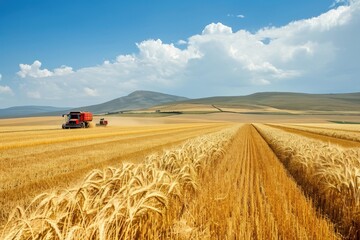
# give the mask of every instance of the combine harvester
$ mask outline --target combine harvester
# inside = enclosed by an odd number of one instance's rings
[[[97,127],[106,127],[108,125],[108,121],[103,118],[101,118],[99,122],[99,123],[96,124]]]
[[[63,129],[80,128],[88,128],[90,127],[90,123],[93,119],[93,114],[90,112],[69,112],[68,114],[64,114],[61,116],[66,117],[65,122],[62,126]],[[101,118],[99,122],[99,123],[96,124],[96,126],[101,127],[105,127],[108,125],[108,121],[103,118]]]
[[[69,112],[68,114],[64,114],[61,116],[66,117],[66,121],[62,126],[63,129],[78,128],[88,128],[90,125],[90,123],[93,119],[93,114],[90,112]]]

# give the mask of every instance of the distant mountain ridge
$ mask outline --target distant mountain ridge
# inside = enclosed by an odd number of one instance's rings
[[[234,106],[255,109],[253,108],[270,107],[285,110],[303,110],[326,111],[360,111],[360,92],[352,93],[330,94],[312,94],[304,93],[282,92],[261,92],[243,96],[233,96],[213,97],[190,100],[186,101],[187,103],[200,104],[213,104],[225,106]]]
[[[106,113],[111,112],[116,112],[128,110],[134,110],[150,108],[151,107],[162,104],[175,102],[189,100],[188,98],[179,96],[172,95],[156,92],[150,91],[138,90],[126,96],[122,97],[100,104],[88,106],[72,109],[73,110],[90,111],[96,114]]]
[[[54,107],[48,106],[17,106],[15,107],[11,107],[3,109],[0,109],[0,118],[15,117],[22,117],[29,116],[47,114],[45,113],[61,111],[69,109],[69,108]]]
[[[265,108],[272,108],[284,110],[313,111],[359,111],[360,115],[360,93],[328,94],[312,94],[284,92],[266,92],[256,93],[245,96],[220,96],[196,99],[190,99],[183,97],[156,92],[139,90],[125,96],[100,104],[71,109],[67,108],[60,108],[45,106],[31,106],[13,107],[4,109],[0,109],[0,118],[20,117],[31,116],[59,115],[69,111],[90,111],[96,114],[133,110],[145,109],[161,105],[163,106],[183,103],[188,104],[200,104],[215,105],[218,107],[227,107],[227,106],[261,111]]]

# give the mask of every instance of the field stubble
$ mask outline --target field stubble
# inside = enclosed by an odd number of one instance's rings
[[[152,155],[140,164],[124,163],[117,168],[109,168],[103,171],[95,170],[77,187],[55,193],[38,195],[27,208],[18,208],[13,213],[2,235],[6,240],[18,237],[30,238],[75,239],[83,238],[110,239],[137,239],[141,238],[158,239],[320,239],[336,239],[340,237],[334,233],[332,224],[317,213],[311,202],[306,198],[264,141],[252,126],[246,125],[240,129],[232,128],[208,135],[199,137],[160,155]]]
[[[195,197],[183,217],[183,222],[187,222],[194,232],[190,237],[196,236],[195,239],[338,239],[339,237],[334,231],[332,223],[320,216],[312,205],[311,201],[307,199],[292,178],[288,176],[287,172],[266,143],[252,126],[246,124],[237,134],[230,145],[224,158],[206,166],[200,177],[200,183],[203,187]]]

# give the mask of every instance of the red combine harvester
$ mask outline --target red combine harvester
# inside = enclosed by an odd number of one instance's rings
[[[66,117],[66,121],[62,126],[63,129],[78,128],[88,128],[90,125],[90,123],[93,119],[93,114],[90,112],[71,112],[67,114],[63,114],[63,117],[67,116]]]
[[[105,127],[108,125],[108,121],[103,118],[101,118],[99,122],[99,123],[96,124],[96,126]]]

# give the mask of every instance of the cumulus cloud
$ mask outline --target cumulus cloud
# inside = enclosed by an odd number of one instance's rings
[[[0,96],[3,95],[8,95],[13,96],[14,94],[13,90],[8,86],[6,85],[0,85]],[[2,74],[0,74],[0,82],[2,79]]]
[[[92,88],[85,87],[84,90],[85,94],[88,96],[94,97],[99,95],[98,94],[98,93],[96,89],[92,89]]]
[[[13,93],[12,89],[8,86],[4,86],[0,85],[0,94],[14,95],[13,94]]]
[[[202,32],[203,35],[220,34],[232,34],[232,28],[222,24],[223,23],[212,23],[208,25],[207,25]]]
[[[176,43],[179,45],[185,45],[188,43],[186,41],[181,39],[182,40],[180,40]]]
[[[69,74],[73,72],[72,68],[67,66],[62,66],[59,68],[54,69],[54,71],[51,71],[47,69],[40,69],[42,64],[39,60],[35,60],[32,65],[24,64],[19,64],[20,70],[17,74],[22,78],[30,77],[33,78],[41,78],[53,76],[61,76]]]
[[[54,69],[53,76],[60,76],[67,75],[73,73],[73,71],[72,67],[68,67],[68,66],[63,65],[59,68]]]
[[[360,74],[358,66],[360,51],[358,44],[360,40],[360,5],[358,1],[329,10],[320,16],[293,22],[281,27],[266,27],[252,33],[243,29],[236,31],[220,22],[207,25],[199,34],[191,36],[185,41],[174,43],[165,43],[158,39],[149,39],[136,44],[138,49],[136,53],[120,55],[113,60],[107,60],[99,65],[74,70],[65,66],[52,70],[42,69],[40,60],[30,65],[21,64],[18,75],[22,78],[31,78],[33,81],[23,81],[21,89],[30,97],[51,100],[62,100],[64,105],[71,106],[76,98],[76,105],[95,103],[121,96],[138,89],[146,89],[166,92],[195,97],[214,95],[236,95],[262,91],[350,92],[359,91],[357,79]]]

